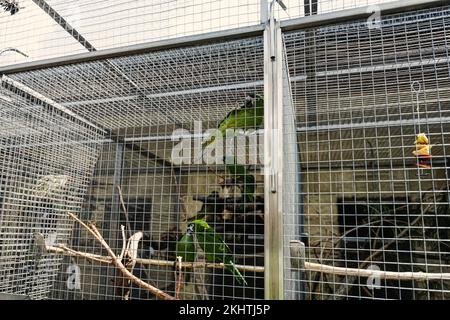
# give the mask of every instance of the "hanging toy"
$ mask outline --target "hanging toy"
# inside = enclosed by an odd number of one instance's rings
[[[432,146],[430,145],[430,141],[425,133],[420,133],[416,135],[415,145],[417,149],[412,152],[416,157],[417,159],[416,165],[420,168],[427,169],[431,169],[431,157],[432,159],[431,150]]]

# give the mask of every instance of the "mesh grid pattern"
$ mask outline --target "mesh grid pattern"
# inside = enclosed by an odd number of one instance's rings
[[[0,134],[0,149],[2,172],[1,178],[0,247],[0,292],[13,293],[39,299],[47,297],[58,272],[62,258],[44,253],[39,259],[35,255],[37,245],[34,241],[34,233],[40,233],[48,244],[68,241],[71,225],[67,218],[67,212],[79,213],[97,159],[98,145],[95,141],[101,137],[101,132],[77,120],[72,119],[52,109],[44,102],[35,97],[29,95],[11,85],[7,80],[2,79],[0,116],[2,123]]]
[[[0,28],[2,32],[0,38],[0,50],[10,47],[17,48],[29,57],[25,57],[12,50],[1,54],[0,65],[9,64],[86,52],[93,48],[97,50],[114,48],[143,43],[236,28],[258,24],[260,7],[259,0],[147,0],[97,0],[93,1],[87,0],[70,1],[64,0],[19,0],[19,7],[23,7],[14,16],[7,12],[0,11]],[[74,30],[83,37],[80,42],[72,36]],[[60,18],[64,19],[64,24]]]
[[[374,29],[364,19],[283,32],[282,103],[271,115],[256,112],[256,105],[263,106],[265,67],[263,36],[156,50],[151,52],[16,73],[3,78],[0,93],[0,159],[2,166],[0,205],[0,292],[15,293],[37,299],[157,299],[156,295],[133,283],[112,265],[107,250],[80,225],[67,218],[69,211],[98,229],[115,254],[122,251],[122,225],[129,245],[123,262],[133,275],[173,297],[185,299],[260,299],[264,297],[264,255],[271,252],[264,245],[264,219],[271,201],[281,200],[284,228],[284,291],[286,299],[448,299],[450,291],[449,192],[449,57],[447,44],[450,6],[385,16]],[[237,116],[228,128],[247,130],[249,144],[235,151],[234,160],[245,153],[245,164],[238,166],[198,162],[196,151],[217,142],[204,130],[217,128]],[[276,181],[265,182],[261,135],[263,117],[282,118],[283,146],[275,146],[270,155],[282,151],[282,190],[264,204],[264,187]],[[106,39],[105,47],[141,42],[122,29],[117,37],[106,34],[97,39],[88,19],[81,18],[79,27],[96,45]],[[367,1],[344,1],[341,6],[332,1],[322,1],[318,13],[371,4]],[[113,18],[115,5],[105,6],[103,0],[81,5],[91,19],[97,14],[93,6],[105,7]],[[306,16],[305,3],[286,1],[292,15]],[[293,240],[305,244],[305,255],[294,263]],[[68,1],[49,1],[61,12],[74,9]],[[185,264],[176,272],[175,261],[181,251]],[[39,234],[44,238],[49,252],[40,253]],[[159,27],[149,26],[155,33],[170,28],[163,24]],[[198,223],[198,218],[206,222],[211,233]],[[131,15],[116,25],[130,24]],[[164,38],[180,34],[176,32],[160,35]],[[235,5],[242,10],[246,2]]]
[[[449,150],[448,99],[450,84],[448,74],[447,26],[450,22],[449,7],[384,17],[380,29],[368,29],[366,21],[358,21],[288,33],[284,37],[296,111],[298,152],[295,156],[300,164],[301,184],[300,199],[305,221],[297,226],[308,233],[305,261],[334,267],[368,269],[399,272],[424,272],[440,274],[449,272],[449,244],[448,154]],[[400,277],[388,279],[372,277],[358,277],[349,273],[339,274],[337,270],[318,273],[310,263],[300,275],[292,276],[292,282],[303,276],[297,291],[287,290],[287,295],[294,293],[301,294],[307,299],[449,299],[450,280],[414,280]],[[433,146],[432,151],[431,168],[422,169],[417,166],[420,160],[414,156],[416,135],[425,132]],[[286,174],[296,174],[296,162],[291,164]]]
[[[144,234],[139,246],[138,258],[148,260],[135,266],[133,272],[136,276],[173,296],[176,284],[173,267],[175,260],[177,244],[185,234],[190,221],[200,215],[206,197],[217,196],[213,204],[206,203],[212,211],[207,213],[205,220],[228,246],[234,263],[249,268],[241,271],[248,285],[239,284],[229,272],[222,267],[204,267],[206,251],[196,248],[198,268],[185,268],[181,297],[188,299],[263,298],[263,256],[264,204],[261,196],[263,180],[258,165],[244,165],[255,179],[256,189],[251,199],[243,195],[237,174],[227,172],[223,164],[208,165],[188,163],[174,164],[172,150],[181,141],[172,139],[175,130],[186,130],[178,134],[203,138],[205,129],[216,128],[221,120],[245,101],[249,93],[261,93],[263,84],[263,54],[262,39],[258,37],[207,45],[173,49],[137,55],[26,72],[10,75],[14,80],[41,92],[64,107],[109,131],[102,141],[100,152],[80,217],[85,221],[94,222],[111,248],[118,254],[123,246],[120,225],[125,225],[127,238],[139,231]],[[129,299],[155,299],[154,295],[135,285],[131,285],[113,266],[91,262],[79,257],[66,257],[50,297],[57,299],[123,299],[127,291]],[[86,230],[75,225],[70,242],[66,243],[71,249],[106,256],[106,252]],[[195,133],[196,125],[203,125],[201,133]],[[220,245],[219,240],[214,240],[214,245]]]

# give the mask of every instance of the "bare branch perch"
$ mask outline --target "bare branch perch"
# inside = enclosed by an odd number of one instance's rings
[[[70,217],[79,223],[89,231],[100,243],[106,250],[111,258],[113,263],[122,273],[126,277],[140,287],[145,289],[149,291],[157,297],[162,299],[171,300],[176,299],[159,289],[143,281],[134,275],[124,266],[120,260],[114,253],[110,247],[103,238],[100,233],[94,225],[88,226],[73,214],[69,213]]]
[[[317,263],[305,262],[305,270],[318,272],[336,275],[346,276],[365,277],[377,277],[381,279],[394,280],[450,280],[450,273],[436,273],[414,272],[398,272],[382,271],[366,269],[351,268],[337,267]]]
[[[337,275],[346,276],[366,277],[375,276],[381,279],[410,280],[450,280],[450,273],[436,273],[414,272],[393,272],[372,270],[368,269],[351,268],[337,267],[318,263],[306,262],[303,270]],[[50,246],[46,248],[50,252],[72,256],[76,256],[103,263],[110,264],[112,263],[111,258],[72,250],[65,247],[59,247],[54,247]],[[202,267],[209,268],[223,269],[224,265],[220,263],[194,262],[184,262],[180,265],[185,269],[189,269]],[[174,267],[174,262],[172,261],[151,259],[145,259],[137,258],[135,262],[144,265],[150,265],[168,267]],[[254,266],[234,265],[238,270],[243,271],[260,273],[264,273],[264,267]]]
[[[125,218],[127,227],[129,233],[130,235],[132,228],[131,230],[131,225],[129,219],[128,211],[127,211],[123,196],[122,191],[120,186],[117,186],[117,187],[119,198]]]
[[[119,254],[119,258],[122,262],[122,260],[125,254],[126,246],[126,240],[125,229],[123,225],[121,225],[121,232],[123,241],[122,245],[122,249],[120,255]]]
[[[450,273],[435,273],[413,272],[393,272],[372,270],[368,269],[348,268],[338,267],[317,263],[305,262],[304,270],[337,275],[366,277],[375,276],[381,279],[412,280],[450,280]],[[193,262],[182,263],[183,268],[196,268],[201,267],[223,269],[224,265],[221,263]],[[141,259],[137,258],[135,262],[147,265],[154,265],[171,267],[174,263],[171,261],[148,259]],[[254,266],[235,265],[235,267],[241,271],[264,273],[264,267]]]
[[[178,299],[179,299],[179,297],[183,280],[182,265],[182,258],[181,256],[177,256],[177,265],[175,269],[176,286],[175,289],[175,298]]]
[[[102,263],[111,264],[112,262],[111,257],[92,254],[73,250],[66,247],[67,246],[59,245],[57,247],[53,246],[48,246],[47,249],[50,253],[51,252],[58,254],[64,254],[70,256],[76,256],[81,257],[98,262]],[[181,265],[183,269],[189,269],[205,267],[205,268],[224,269],[225,267],[223,263],[192,262],[182,262]],[[174,267],[174,261],[152,259],[148,259],[136,258],[136,263],[144,265],[150,265],[164,267]],[[264,273],[264,267],[255,266],[239,265],[234,265],[238,270],[243,271],[260,273]]]

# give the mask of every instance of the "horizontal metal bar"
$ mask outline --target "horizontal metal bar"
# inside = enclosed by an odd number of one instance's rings
[[[3,82],[14,87],[23,92],[45,103],[55,109],[73,118],[78,120],[83,123],[94,128],[99,131],[105,133],[105,130],[96,125],[88,120],[82,117],[61,105],[26,86],[10,78],[5,75],[1,76],[1,82]]]
[[[375,65],[371,66],[359,67],[338,70],[324,71],[319,72],[315,73],[315,76],[319,77],[337,75],[349,74],[371,72],[393,70],[405,68],[421,67],[425,66],[441,64],[447,64],[450,62],[450,58],[432,58],[428,59],[396,63]]]
[[[263,86],[263,80],[259,81],[256,81],[234,84],[219,86],[206,87],[189,90],[176,91],[170,92],[165,92],[154,94],[150,94],[145,96],[146,98],[151,99],[156,99],[158,98],[175,96],[193,94],[214,92],[221,91],[241,89],[254,87],[259,86]],[[140,98],[138,95],[128,95],[130,96],[125,96],[110,98],[78,101],[62,103],[60,104],[68,107],[81,105],[85,106],[88,105],[92,105],[104,103],[128,101]],[[305,80],[307,78],[303,76],[297,76],[295,80],[291,81]]]
[[[330,170],[356,170],[360,169],[360,172],[366,172],[368,176],[376,173],[381,169],[398,170],[405,170],[405,166],[407,168],[416,169],[417,160],[412,158],[401,158],[395,159],[389,158],[391,159],[372,159],[350,160],[344,163],[338,164],[332,164],[331,162],[323,163],[313,162],[315,163],[307,163],[303,162],[302,168],[305,174],[309,173],[313,170],[323,171]],[[432,159],[432,166],[434,169],[441,168],[441,169],[448,168],[446,159],[448,158],[443,156],[437,158],[437,156]],[[447,181],[444,177],[441,181]],[[439,179],[434,178],[436,182]]]
[[[171,135],[151,136],[127,137],[120,139],[127,146],[132,143],[142,143],[156,141],[176,141],[180,139],[204,138],[210,135],[206,133],[202,133],[200,134]],[[114,143],[118,141],[111,139],[106,139],[84,140],[78,141],[56,142],[49,142],[35,143],[12,145],[4,146],[0,146],[0,150],[6,149],[23,148],[50,146],[58,146],[80,144],[99,144]],[[253,134],[261,134],[265,131],[262,129],[257,129]]]
[[[213,169],[200,165],[196,167],[161,166],[153,166],[143,167],[135,168],[137,167],[130,168],[126,167],[122,169],[123,171],[123,176],[142,175],[151,174],[168,174],[172,169],[176,169],[178,175],[182,177],[187,177],[193,174],[205,174],[209,173],[214,174],[219,174],[226,173],[225,168],[216,167]],[[98,168],[95,173],[96,176],[106,176],[114,174],[114,170],[106,168]]]
[[[357,123],[341,124],[331,124],[316,126],[305,126],[297,128],[297,132],[306,132],[325,131],[356,129],[376,128],[397,126],[399,127],[409,125],[413,125],[417,124],[417,119],[406,119],[404,120],[392,120],[388,121],[368,122]],[[450,123],[450,117],[441,117],[437,118],[422,118],[422,125],[439,124],[445,124]]]
[[[264,28],[263,24],[207,33],[152,42],[96,51],[47,59],[0,67],[0,74],[8,74],[64,65],[90,61],[131,55],[177,47],[185,47],[209,43],[248,37],[262,35]]]
[[[165,92],[154,94],[146,95],[147,98],[156,98],[173,96],[182,95],[211,92],[218,91],[232,90],[245,88],[259,86],[263,86],[263,80],[258,81],[254,81],[252,82],[240,83],[227,85],[210,87],[206,87],[189,90],[178,91],[170,92]]]
[[[355,8],[308,16],[294,19],[286,20],[280,22],[282,30],[284,31],[308,28],[316,26],[322,26],[350,20],[354,20],[368,17],[373,13],[369,6],[362,6],[364,7]],[[434,7],[449,4],[450,0],[401,0],[392,2],[377,4],[377,6],[382,14],[389,14],[421,9],[429,7]]]
[[[82,45],[89,51],[96,51],[92,44],[87,40],[72,26],[53,8],[44,0],[31,0],[59,25],[70,35],[78,42]]]

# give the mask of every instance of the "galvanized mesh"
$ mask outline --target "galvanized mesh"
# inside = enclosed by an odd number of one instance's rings
[[[277,291],[264,286],[264,275],[277,279],[264,270],[264,256],[272,257],[271,246],[264,246],[264,221],[278,221],[268,214],[283,215],[284,298],[291,299],[449,299],[450,289],[448,151],[450,83],[447,39],[450,20],[450,6],[392,15],[305,27],[283,32],[282,66],[279,78],[278,47],[263,48],[263,36],[237,36],[230,40],[218,40],[132,54],[18,72],[3,77],[0,92],[0,159],[2,168],[0,202],[0,292],[40,299],[154,299],[169,298],[194,299],[260,299]],[[135,27],[143,28],[137,36],[125,28],[139,13],[115,3],[91,2],[84,4],[78,27],[87,38],[65,27],[78,41],[62,41],[61,33],[52,33],[58,41],[43,42],[50,51],[32,58],[55,56],[128,44],[225,28],[234,24],[208,24],[222,17],[223,9],[210,17],[213,1],[208,1],[199,29],[184,30],[171,0],[158,9],[176,17],[173,28],[163,23],[149,26],[137,19]],[[315,10],[313,1],[287,2],[287,13],[277,7],[279,18],[317,14],[370,4],[370,1],[321,1]],[[282,143],[265,154],[276,161],[266,168],[282,168],[264,179],[263,147],[280,140],[276,133],[264,143],[263,115],[276,128],[282,122]],[[249,14],[261,9],[259,1],[226,2],[251,20],[239,22],[238,26],[258,23],[259,18]],[[48,1],[70,20],[77,21],[72,2]],[[96,33],[98,7],[107,11],[105,28],[118,36]],[[112,262],[111,253],[121,257],[128,274],[120,271]],[[231,139],[208,129],[231,128]],[[162,291],[164,295],[138,284],[133,276]],[[188,2],[186,17],[196,16],[190,10],[197,5]],[[142,12],[154,6],[156,1],[142,3]],[[69,212],[87,225],[69,220]],[[257,106],[267,108],[270,114],[259,113]],[[63,47],[60,52],[52,51],[56,42]],[[277,92],[279,84],[284,94],[280,100]],[[281,212],[264,212],[272,207]],[[101,235],[90,234],[96,227]],[[222,154],[217,147],[226,144]]]
[[[108,49],[168,39],[236,28],[258,24],[260,20],[260,0],[138,0],[79,0],[75,1],[59,0],[16,0],[20,9],[13,15],[0,9],[0,65],[4,65],[57,57],[97,50]],[[2,52],[7,48],[14,48],[21,51],[9,51]]]
[[[10,75],[14,80],[41,92],[62,106],[109,131],[102,143],[86,199],[78,216],[84,221],[95,224],[112,250],[118,255],[122,248],[121,224],[125,227],[126,239],[141,231],[143,236],[138,243],[137,263],[131,270],[135,276],[173,296],[177,294],[177,278],[174,268],[178,244],[186,233],[190,222],[196,218],[205,220],[219,238],[205,242],[214,245],[214,249],[202,248],[201,231],[196,231],[195,266],[183,268],[179,297],[187,299],[263,299],[264,211],[262,164],[250,143],[244,149],[249,150],[242,166],[247,174],[230,171],[221,161],[207,164],[203,161],[198,162],[194,151],[195,137],[207,140],[207,129],[217,128],[222,120],[258,94],[263,94],[263,54],[262,39],[258,37],[206,45],[166,50],[131,56],[31,71]],[[74,256],[67,251],[50,297],[57,299],[155,299],[155,295],[131,282],[112,265]],[[64,243],[70,249],[85,253],[108,256],[101,244],[77,223],[72,231],[70,240]],[[208,258],[212,250],[219,250],[223,242],[229,249],[228,256],[240,271],[247,284],[240,283],[221,263],[220,254],[217,262]],[[261,128],[262,114],[259,119],[256,115],[242,116],[247,129],[253,129],[247,139],[258,136],[257,130]],[[179,163],[174,154],[182,139],[190,139],[188,149],[192,154]],[[255,119],[260,120],[258,125],[249,124]],[[250,184],[255,190],[246,191]],[[249,176],[254,180],[247,182]]]
[[[283,20],[320,14],[326,14],[339,11],[358,8],[368,8],[368,13],[373,13],[378,12],[380,5],[396,1],[398,0],[282,0],[286,8],[285,10],[280,6],[277,7],[277,11],[279,18]]]
[[[450,83],[447,39],[450,20],[450,7],[434,9],[382,17],[380,27],[373,28],[365,21],[353,21],[284,34],[293,98],[296,112],[298,153],[290,155],[294,161],[286,171],[288,176],[300,171],[300,190],[291,207],[301,206],[297,210],[286,212],[288,217],[303,214],[304,222],[299,222],[297,231],[307,232],[309,236],[302,239],[306,246],[305,264],[295,276],[287,274],[293,282],[302,277],[298,289],[287,288],[286,295],[301,294],[306,299],[448,299],[450,292],[449,270],[450,265],[448,177],[449,129],[448,122]],[[285,230],[292,230],[292,225],[287,225]],[[292,271],[291,266],[286,265],[288,272]],[[297,152],[293,145],[292,152]]]
[[[0,292],[27,296],[37,299],[42,299],[48,297],[62,261],[62,257],[51,255],[42,251],[42,244],[37,237],[49,245],[68,241],[72,224],[68,219],[67,212],[79,213],[97,160],[99,141],[102,134],[99,130],[62,112],[47,100],[42,100],[40,96],[4,77],[1,82],[0,97],[0,161],[2,169],[1,178],[0,207]]]

